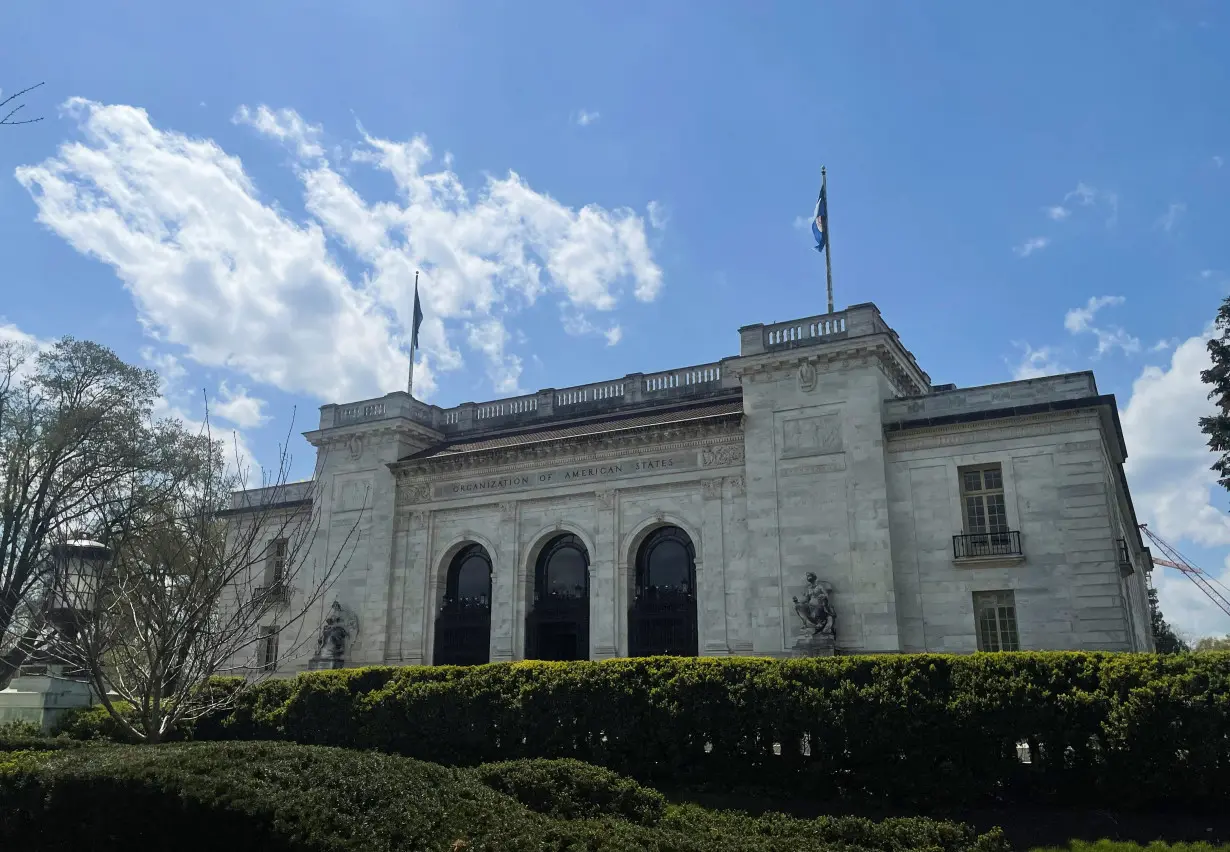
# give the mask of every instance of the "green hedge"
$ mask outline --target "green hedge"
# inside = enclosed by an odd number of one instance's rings
[[[469,765],[530,757],[571,758],[604,766],[659,786],[760,787],[796,796],[850,797],[924,806],[972,804],[997,799],[1125,808],[1175,804],[1187,808],[1224,808],[1230,787],[1230,653],[1168,656],[1055,652],[959,656],[907,655],[804,660],[647,658],[588,663],[516,663],[475,667],[376,668],[315,673],[260,685],[243,693],[235,710],[197,725],[196,738],[285,739],[306,743],[377,749],[450,765]],[[1017,743],[1029,743],[1031,763],[1018,759]]]
[[[561,819],[590,819],[608,816],[619,818],[641,825],[654,826],[660,822],[666,810],[666,798],[656,791],[642,786],[631,779],[606,769],[574,760],[527,759],[482,765],[474,770],[478,778],[487,785],[514,798],[533,811]]]
[[[966,827],[920,820],[911,835],[892,825],[881,832],[859,820],[821,822],[780,818],[772,825],[738,815],[712,814],[691,807],[651,828],[609,815],[601,819],[564,820],[537,813],[482,783],[476,771],[448,768],[384,754],[281,743],[225,742],[91,748],[71,752],[21,753],[18,759],[0,763],[0,848],[89,849],[99,852],[126,852],[134,848],[174,848],[190,852],[220,848],[380,852],[384,850],[587,850],[591,852],[721,852],[808,849],[838,852],[1008,852],[1000,832],[977,836]],[[553,768],[559,777],[579,776],[561,786],[565,799],[585,786],[590,769],[570,764]],[[495,776],[516,774],[509,767]]]

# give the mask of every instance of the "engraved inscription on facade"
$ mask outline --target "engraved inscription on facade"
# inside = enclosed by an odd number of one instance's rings
[[[535,471],[518,472],[459,481],[434,483],[431,495],[436,499],[450,499],[586,483],[596,484],[601,481],[646,476],[696,468],[696,453],[690,452],[666,455],[604,461],[577,466]]]
[[[842,452],[841,417],[838,413],[820,415],[783,421],[783,429],[782,458],[793,458]]]

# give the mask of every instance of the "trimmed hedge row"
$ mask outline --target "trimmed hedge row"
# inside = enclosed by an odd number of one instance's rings
[[[908,655],[803,660],[646,658],[587,663],[518,663],[470,667],[374,668],[314,673],[287,680],[270,681],[244,692],[233,711],[197,724],[196,739],[276,739],[386,751],[450,765],[471,765],[529,757],[574,758],[663,786],[760,787],[789,794],[881,800],[921,806],[969,805],[993,799],[1120,807],[1180,805],[1185,809],[1224,807],[1230,788],[1230,653],[1172,656],[1054,652],[960,656]],[[1020,743],[1026,743],[1030,762],[1019,759]]]
[[[236,743],[230,742],[89,748],[73,752],[20,753],[15,761],[0,764],[0,848],[78,849],[121,852],[147,845],[162,849],[172,837],[176,849],[340,850],[554,850],[692,852],[768,852],[785,848],[861,852],[1008,852],[1000,831],[977,836],[968,827],[925,820],[888,822],[884,827],[858,819],[819,821],[753,818],[735,814],[710,814],[698,808],[680,809],[681,817],[662,814],[649,826],[620,818],[635,783],[576,764],[501,768],[489,776],[493,783],[546,771],[562,783],[557,801],[541,801],[537,789],[531,796],[546,812],[586,812],[594,819],[563,820],[537,813],[483,783],[475,771],[446,768],[392,755],[280,743]],[[621,792],[595,808],[593,793],[606,785]],[[652,799],[652,791],[639,790],[641,801]]]

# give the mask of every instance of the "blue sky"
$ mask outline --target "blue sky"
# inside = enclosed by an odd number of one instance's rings
[[[199,418],[201,391],[209,393],[219,425],[237,427],[255,459],[269,463],[297,405],[296,430],[312,426],[318,404],[379,395],[402,384],[412,271],[420,267],[427,320],[416,384],[441,406],[720,359],[737,351],[737,327],[824,311],[823,268],[804,224],[827,164],[837,306],[874,300],[937,383],[979,384],[1062,370],[1095,369],[1100,389],[1118,395],[1130,448],[1129,472],[1140,516],[1226,583],[1230,524],[1193,419],[1208,410],[1198,378],[1208,324],[1230,288],[1230,118],[1223,101],[1230,84],[1230,10],[1212,0],[1190,2],[880,3],[214,3],[208,9],[147,2],[24,4],[8,16],[0,80],[5,93],[42,80],[24,108],[43,122],[0,131],[0,247],[4,254],[0,333],[43,340],[66,334],[98,340],[164,373],[169,411]],[[1230,632],[1230,624],[1171,570],[1155,572],[1167,616],[1191,633]],[[306,465],[309,448],[296,437],[296,457]]]

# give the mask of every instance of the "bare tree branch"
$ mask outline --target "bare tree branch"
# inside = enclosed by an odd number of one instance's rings
[[[331,554],[316,546],[322,502],[317,499],[318,479],[290,482],[289,429],[275,468],[262,472],[261,489],[239,491],[249,476],[235,446],[232,459],[212,434],[207,413],[194,453],[148,467],[169,482],[160,502],[115,517],[108,531],[113,557],[86,613],[56,644],[60,661],[86,672],[103,705],[132,740],[153,743],[163,740],[178,725],[204,716],[238,699],[239,691],[213,689],[209,679],[218,674],[241,674],[249,685],[272,673],[265,654],[270,629],[282,656],[294,656],[315,637],[315,625],[305,626],[321,605],[356,544],[366,505]],[[149,472],[141,472],[140,492],[150,491]],[[65,594],[71,578],[60,577]]]
[[[42,120],[42,116],[28,119],[13,120],[15,115],[24,108],[24,104],[19,103],[9,108],[8,112],[0,120],[0,126],[13,126],[34,123]],[[42,81],[17,92],[0,101],[0,111],[4,110],[8,105],[25,94],[43,85]]]

